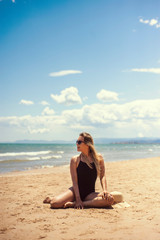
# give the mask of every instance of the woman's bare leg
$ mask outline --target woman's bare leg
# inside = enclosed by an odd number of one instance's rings
[[[111,197],[108,199],[106,199],[102,198],[101,193],[95,193],[97,192],[93,193],[92,193],[88,195],[85,199],[83,203],[84,208],[93,207],[97,208],[110,206],[114,203],[114,199],[115,198]]]
[[[83,204],[84,208],[95,207],[93,208],[98,208],[110,206],[114,203],[114,198],[112,197],[109,198],[111,199],[106,199],[102,198],[101,193],[98,193],[94,192],[90,194],[84,199]],[[65,208],[69,207],[73,207],[75,206],[75,202],[67,202],[64,206]]]
[[[72,186],[71,188],[70,188],[65,192],[53,198],[50,202],[51,208],[63,208],[65,203],[68,202],[73,202],[75,199],[73,188]]]
[[[83,202],[83,204],[84,208],[95,207],[105,207],[110,206],[119,202],[122,202],[123,200],[123,196],[121,192],[113,192],[109,193],[114,197],[109,202],[108,199],[106,199],[102,198],[101,193],[97,193],[95,192],[88,195]],[[46,201],[51,204],[51,208],[69,208],[67,207],[73,208],[75,205],[75,198],[73,188],[72,186],[69,190],[64,193],[56,197],[55,197],[51,200],[52,199],[48,197],[48,200],[46,197]]]
[[[46,197],[43,202],[43,203],[50,204],[52,198],[50,197]]]

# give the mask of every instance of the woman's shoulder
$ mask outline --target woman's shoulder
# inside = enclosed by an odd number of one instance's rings
[[[80,155],[77,155],[72,157],[70,163],[71,163],[71,167],[72,165],[77,167],[80,161]]]
[[[103,159],[103,157],[101,153],[97,153],[99,159]]]
[[[101,153],[96,154],[98,155],[98,159],[100,163],[101,162],[104,161],[103,157]]]
[[[76,155],[71,158],[71,162],[75,162],[79,161],[80,157],[80,155]]]

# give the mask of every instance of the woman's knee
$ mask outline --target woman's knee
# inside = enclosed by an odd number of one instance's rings
[[[107,204],[110,206],[114,204],[114,200],[115,201],[113,196],[112,195],[108,198],[110,199],[107,199]]]
[[[50,203],[52,209],[53,208],[63,208],[65,203],[67,202],[74,201],[74,193],[71,187],[70,189],[63,193],[53,198]]]

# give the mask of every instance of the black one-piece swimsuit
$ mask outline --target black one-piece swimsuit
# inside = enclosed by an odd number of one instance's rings
[[[95,184],[97,177],[97,171],[94,163],[91,163],[92,168],[91,168],[84,162],[82,162],[81,159],[77,168],[78,185],[79,189],[80,196],[82,201],[84,200],[86,196],[93,192],[95,192]]]

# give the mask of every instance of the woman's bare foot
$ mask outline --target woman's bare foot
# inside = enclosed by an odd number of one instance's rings
[[[64,208],[74,208],[75,204],[75,202],[68,202],[64,204]]]
[[[50,197],[46,197],[44,201],[42,202],[48,204],[51,202],[51,198]]]

